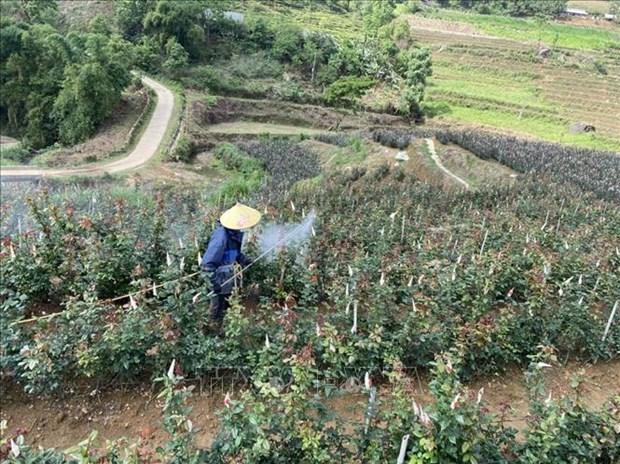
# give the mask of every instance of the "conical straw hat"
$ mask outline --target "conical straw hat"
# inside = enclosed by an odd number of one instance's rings
[[[239,230],[254,227],[260,220],[261,216],[260,212],[252,208],[239,203],[237,204],[223,213],[220,218],[220,221],[223,226],[229,229],[235,230]]]

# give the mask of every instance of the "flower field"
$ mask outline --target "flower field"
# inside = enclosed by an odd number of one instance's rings
[[[68,453],[30,449],[18,433],[0,439],[0,457],[8,462],[276,462],[525,463],[617,462],[619,456],[620,392],[611,392],[608,407],[592,412],[580,402],[580,379],[574,379],[574,397],[550,398],[544,383],[545,367],[568,359],[591,363],[619,357],[620,329],[617,312],[620,298],[620,225],[619,158],[612,154],[526,141],[482,132],[435,130],[437,140],[458,144],[481,157],[494,159],[522,173],[515,184],[489,186],[470,191],[445,191],[419,180],[402,166],[379,164],[322,172],[316,154],[289,139],[238,143],[238,151],[254,159],[266,173],[262,188],[244,199],[264,212],[264,222],[299,222],[314,209],[316,216],[309,244],[301,250],[285,247],[274,261],[259,261],[244,274],[245,285],[233,299],[221,338],[208,332],[208,282],[197,272],[197,261],[226,198],[208,198],[197,190],[163,190],[130,196],[111,189],[94,196],[87,186],[61,194],[34,191],[28,201],[29,212],[17,229],[12,211],[20,202],[3,201],[0,296],[2,332],[0,351],[3,380],[38,395],[66,391],[80,381],[103,387],[117,383],[157,381],[163,404],[163,425],[171,440],[158,451],[142,445],[85,443]],[[227,369],[247,378],[249,386],[242,394],[227,395],[221,408],[219,433],[210,449],[197,449],[186,403],[194,381]],[[500,372],[513,365],[523,366],[530,395],[528,424],[520,433],[484,408],[484,392],[469,392],[464,383],[478,374]],[[361,393],[366,412],[352,428],[325,406],[325,401],[345,383]],[[433,401],[423,404],[412,394],[415,371],[429,374]],[[383,131],[372,136],[385,145],[404,148],[414,134]],[[346,144],[345,138],[320,136],[324,143]],[[248,256],[258,256],[258,244],[249,240]],[[226,163],[243,160],[229,151]]]

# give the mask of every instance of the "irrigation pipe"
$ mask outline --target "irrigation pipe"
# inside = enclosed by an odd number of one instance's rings
[[[302,223],[276,241],[276,243],[262,253],[250,263],[221,284],[223,286],[231,282],[248,269],[262,259],[295,234],[303,227],[305,227],[303,221]],[[157,285],[153,285],[152,287],[127,294],[108,299],[96,300],[95,303],[110,303],[125,299],[145,293],[150,292],[169,284],[182,281],[198,275],[204,271],[198,271]],[[8,325],[11,327],[17,325],[24,324],[41,320],[53,318],[64,313],[66,309],[52,314],[15,321]],[[216,294],[213,290],[205,296],[208,298]]]

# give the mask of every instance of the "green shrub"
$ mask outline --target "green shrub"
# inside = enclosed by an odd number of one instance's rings
[[[173,150],[170,154],[170,159],[176,161],[188,163],[192,161],[196,153],[196,148],[192,140],[184,135],[177,140],[177,144]]]
[[[277,78],[281,76],[283,72],[283,66],[276,60],[264,51],[260,51],[253,54],[245,55],[236,55],[226,62],[221,63],[232,75],[247,79],[273,78]]]
[[[263,98],[267,96],[270,86],[253,80],[244,79],[237,76],[223,68],[209,65],[205,65],[192,68],[188,73],[180,78],[185,86],[201,90],[207,90],[215,94],[236,96],[246,98]]]
[[[272,56],[276,59],[282,62],[292,62],[302,49],[304,41],[302,31],[300,28],[288,25],[282,25],[275,31],[275,39],[271,51]]]
[[[255,171],[260,171],[264,168],[257,159],[251,157],[242,151],[236,146],[229,143],[218,145],[214,151],[214,156],[223,163],[227,169],[239,172],[243,174],[250,174]]]
[[[376,85],[376,80],[368,77],[346,76],[340,78],[329,86],[325,92],[324,97],[327,104],[334,105],[340,105],[350,103],[356,103],[359,98],[363,95],[365,91]]]
[[[4,160],[11,161],[22,164],[27,162],[34,156],[30,151],[20,146],[8,148],[2,148],[0,152],[1,157],[0,158],[3,162]]]

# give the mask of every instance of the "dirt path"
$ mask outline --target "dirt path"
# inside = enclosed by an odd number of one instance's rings
[[[138,168],[148,162],[156,153],[163,139],[173,114],[174,104],[174,95],[167,87],[147,77],[142,77],[142,83],[154,90],[157,96],[157,103],[152,116],[144,132],[133,150],[124,158],[104,164],[88,165],[77,168],[55,169],[46,169],[22,167],[12,168],[0,168],[0,177],[9,180],[29,179],[43,177],[83,175],[101,175],[105,173],[111,174]]]
[[[448,175],[464,186],[468,190],[470,189],[470,185],[467,182],[450,171],[444,166],[439,158],[436,153],[434,143],[432,139],[427,138],[426,141],[429,150],[431,154],[431,157],[437,166]]]

